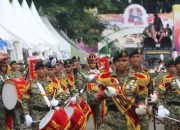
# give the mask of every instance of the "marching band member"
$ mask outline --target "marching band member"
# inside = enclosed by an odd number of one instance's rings
[[[127,52],[128,51],[122,50],[114,56],[113,61],[114,64],[116,69],[114,73],[110,76],[115,79],[112,80],[110,77],[110,82],[117,80],[118,82],[114,84],[115,88],[109,85],[105,85],[107,88],[103,91],[98,92],[95,96],[95,101],[99,102],[100,101],[105,98],[106,98],[107,110],[106,117],[105,115],[105,120],[104,129],[107,130],[123,129],[124,130],[136,129],[136,130],[140,129],[144,129],[146,130],[147,126],[145,128],[143,124],[143,120],[148,117],[146,114],[147,107],[145,103],[145,99],[147,98],[147,86],[149,82],[149,78],[145,75],[141,73],[131,73],[128,68],[129,64],[129,56]],[[116,95],[121,95],[122,98],[120,98]]]
[[[1,111],[0,118],[0,129],[5,130],[6,128],[6,121],[8,120],[6,116],[6,109],[2,101],[2,89],[5,81],[8,77],[7,78],[7,74],[9,74],[11,70],[10,66],[8,65],[9,61],[9,59],[8,55],[4,53],[0,53],[0,94],[1,92],[0,97],[0,113]],[[10,125],[9,127],[11,127]]]
[[[89,81],[87,84],[87,94],[86,92],[87,97],[87,101],[91,108],[91,112],[88,116],[88,118],[89,120],[91,116],[92,117],[94,121],[93,124],[94,122],[94,129],[97,129],[102,127],[102,102],[100,103],[95,102],[94,100],[94,96],[100,89],[98,85],[98,84],[93,81]],[[95,77],[99,74],[100,74],[100,71],[98,69],[98,64],[97,62],[98,58],[94,53],[90,53],[92,54],[89,54],[88,58],[87,58],[89,70],[85,73],[88,75],[91,75]]]
[[[174,120],[170,121],[167,121],[169,115],[173,118],[177,120],[180,120],[180,102],[179,98],[180,94],[180,84],[179,80],[180,74],[180,56],[179,56],[175,59],[174,64],[175,65],[177,72],[174,74],[169,74],[165,75],[161,82],[160,83],[158,89],[159,94],[158,105],[158,118],[163,119],[168,122],[165,125],[165,129],[170,130],[175,130],[179,128],[180,128],[180,123]]]
[[[37,73],[37,77],[34,81],[33,79],[27,87],[26,85],[25,92],[27,94],[29,94],[29,98],[24,98],[22,104],[23,110],[25,117],[25,123],[27,126],[31,126],[32,124],[32,129],[35,130],[37,130],[39,125],[37,122],[34,122],[33,124],[33,120],[36,121],[40,120],[45,116],[52,106],[55,107],[59,104],[59,101],[54,99],[55,91],[53,90],[55,90],[51,83],[52,83],[50,78],[47,75],[47,69],[45,65],[42,60],[39,60],[35,65],[35,69]]]

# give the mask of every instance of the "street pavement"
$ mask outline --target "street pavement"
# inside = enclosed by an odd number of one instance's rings
[[[90,120],[87,125],[87,126],[86,130],[93,130],[93,122],[94,121]],[[156,130],[164,130],[164,126],[161,124],[157,122],[156,123]],[[149,128],[149,130],[154,130],[154,125],[152,121],[150,121]],[[22,124],[21,130],[32,130],[30,129],[26,128],[24,124]],[[103,129],[102,128],[102,130],[103,130]]]

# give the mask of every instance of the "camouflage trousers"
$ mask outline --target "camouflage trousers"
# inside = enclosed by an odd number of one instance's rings
[[[140,115],[142,116],[138,116],[140,123],[141,130],[148,130],[149,129],[149,125],[150,119],[147,115]]]
[[[133,130],[135,129],[131,126],[128,126],[127,124],[127,120],[123,114],[117,111],[108,111],[105,117],[105,119],[104,130]],[[142,115],[144,116],[138,116],[140,123],[141,130],[148,130],[149,128],[149,119],[147,115]]]
[[[15,129],[20,130],[20,123],[21,125],[20,118],[20,114],[18,108],[17,108],[13,110],[12,109],[11,114],[13,118],[13,124]]]
[[[2,99],[1,97],[0,99],[0,130],[5,130],[6,128],[6,109],[3,104]]]
[[[104,130],[126,130],[128,129],[126,119],[124,115],[118,111],[114,111],[108,110],[105,117],[104,122]]]
[[[174,118],[175,119],[180,120],[180,106],[170,105],[172,106],[167,107],[167,108],[170,112],[170,117]],[[168,130],[180,130],[180,123],[172,120],[166,119],[165,120],[166,124],[165,125],[165,129]]]
[[[43,120],[41,119],[45,117],[45,115],[49,112],[47,111],[48,112],[44,111],[43,112],[41,111],[37,111],[33,110],[32,112],[31,110],[31,116],[34,122],[35,121]],[[32,126],[32,130],[38,130],[39,128],[39,122],[35,122],[37,123],[33,123]]]

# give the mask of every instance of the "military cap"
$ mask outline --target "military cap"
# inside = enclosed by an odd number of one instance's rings
[[[174,65],[174,59],[170,58],[166,60],[165,59],[165,64],[164,64],[167,69],[170,65]]]
[[[113,58],[113,63],[117,61],[119,58],[128,57],[129,55],[127,51],[125,50],[123,50],[120,51],[120,53],[118,50]]]
[[[177,65],[180,61],[180,56],[178,56],[175,60],[174,64]]]
[[[50,68],[54,68],[56,64],[56,59],[55,58],[51,60],[50,60],[46,63],[46,67]]]
[[[55,59],[57,60],[56,63],[58,63],[63,64],[63,60],[59,59]]]
[[[88,63],[96,63],[98,59],[99,58],[95,55],[97,54],[91,53],[87,58]]]
[[[51,61],[55,58],[53,56],[49,56],[49,60]]]
[[[80,57],[76,56],[73,56],[72,59],[72,61],[80,60]]]
[[[64,60],[64,67],[65,67],[72,64],[74,62],[70,59],[66,59],[68,60]]]
[[[13,61],[10,62],[10,66],[17,63],[14,59]]]
[[[140,48],[134,48],[130,51],[129,55],[130,57],[136,54],[142,54],[142,49]]]
[[[38,61],[35,65],[35,70],[37,70],[41,68],[41,67],[45,67],[43,63],[43,60]]]

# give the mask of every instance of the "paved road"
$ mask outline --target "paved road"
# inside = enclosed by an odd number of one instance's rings
[[[162,124],[158,123],[156,123],[156,130],[164,130],[164,128]],[[92,120],[88,123],[87,128],[86,130],[93,130]],[[149,130],[154,130],[153,123],[151,120],[149,127]],[[27,129],[23,123],[22,126],[21,130],[30,130],[32,129]]]

